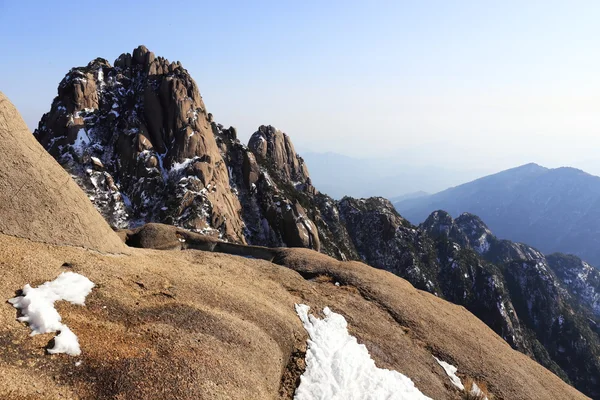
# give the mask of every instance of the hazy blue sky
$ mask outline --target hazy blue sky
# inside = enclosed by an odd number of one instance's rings
[[[297,148],[323,152],[330,151],[353,156],[396,155],[407,164],[435,165],[455,168],[499,170],[532,161],[551,167],[570,164],[600,175],[600,2],[596,1],[314,1],[230,2],[102,1],[53,2],[0,0],[0,88],[13,100],[32,129],[49,106],[60,80],[71,67],[84,65],[97,56],[113,61],[121,52],[129,52],[140,43],[170,60],[180,60],[197,82],[209,111],[223,124],[236,126],[244,140],[261,124],[272,124],[290,134]]]

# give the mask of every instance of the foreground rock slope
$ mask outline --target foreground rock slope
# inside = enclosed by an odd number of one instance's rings
[[[97,213],[85,194],[58,163],[48,156],[44,148],[37,143],[17,110],[1,91],[0,94],[0,233],[56,244],[65,244],[84,247],[104,252],[120,252],[126,250],[122,244],[102,217]]]
[[[396,370],[410,377],[421,391],[434,399],[457,399],[461,397],[433,356],[457,365],[460,376],[473,378],[486,386],[496,399],[585,399],[581,394],[528,357],[516,351],[466,309],[414,288],[408,281],[358,262],[342,262],[308,249],[269,249],[273,262],[197,250],[175,250],[129,249],[125,252],[100,253],[92,241],[85,249],[74,235],[60,244],[49,244],[52,232],[27,239],[0,233],[0,297],[10,299],[26,282],[36,286],[67,270],[82,274],[96,284],[84,307],[60,303],[56,304],[64,322],[79,336],[82,356],[48,355],[45,350],[52,335],[29,336],[28,328],[16,320],[16,310],[7,302],[0,309],[0,398],[83,398],[87,399],[120,398],[145,399],[159,398],[201,399],[291,398],[302,368],[307,336],[294,310],[295,303],[305,303],[316,312],[326,306],[346,317],[351,333],[366,345],[378,366]],[[68,205],[57,203],[53,209],[39,209],[38,218],[58,228]],[[148,230],[147,237],[157,243],[162,234],[181,242],[176,229],[158,226]],[[91,206],[81,210],[82,222],[101,218]],[[11,134],[5,144],[18,148],[29,146]],[[30,185],[44,185],[35,174],[28,177]],[[63,172],[49,169],[47,179],[54,180]],[[52,192],[43,192],[39,202],[49,203]],[[34,200],[17,193],[16,200],[27,203]],[[39,153],[40,162],[51,162],[48,154]],[[108,231],[109,240],[119,240],[115,233]],[[3,112],[1,118],[13,118]]]
[[[460,397],[431,355],[447,360],[458,367],[459,373],[485,383],[496,398],[569,399],[586,398],[526,356],[511,349],[505,342],[465,309],[413,288],[409,283],[389,273],[354,262],[342,263],[309,250],[281,249],[276,263],[196,250],[176,251],[138,250],[127,256],[108,256],[80,249],[33,243],[3,235],[0,239],[4,279],[0,285],[0,295],[8,298],[25,282],[39,284],[68,269],[87,276],[99,286],[88,297],[85,308],[62,304],[59,311],[72,330],[78,334],[83,354],[78,358],[46,355],[44,349],[49,337],[29,337],[27,328],[16,321],[14,309],[7,304],[0,313],[3,354],[0,358],[1,396],[57,398],[59,393],[66,397],[85,398],[155,398],[158,393],[164,398],[291,398],[305,348],[306,335],[294,311],[294,303],[306,303],[316,311],[326,306],[346,316],[352,334],[367,346],[378,366],[397,370],[410,377],[421,391],[435,399],[454,399]]]

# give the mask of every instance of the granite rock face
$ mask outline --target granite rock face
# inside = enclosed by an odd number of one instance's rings
[[[594,398],[600,397],[600,383],[595,377],[600,375],[600,346],[598,304],[600,289],[600,276],[595,269],[576,257],[557,254],[546,256],[531,246],[497,238],[479,217],[465,212],[454,220],[444,211],[436,211],[419,227],[432,236],[436,235],[459,242],[476,253],[479,259],[492,265],[497,270],[511,304],[510,309],[504,304],[504,312],[518,320],[521,335],[515,346],[587,394]],[[430,222],[437,219],[438,224]]]
[[[342,222],[336,217],[337,211],[334,200],[319,192],[312,186],[307,167],[295,151],[289,136],[271,126],[261,126],[252,136],[247,147],[238,140],[234,127],[225,128],[220,124],[213,122],[212,127],[230,175],[230,184],[240,201],[245,228],[244,232],[247,243],[272,247],[286,246],[311,248],[340,259],[355,259],[357,256],[350,238]]]
[[[152,221],[164,222],[234,241],[244,242],[240,203],[230,187],[228,172],[217,146],[203,101],[194,81],[181,65],[156,56],[142,45],[129,54],[121,54],[112,67],[105,59],[96,59],[84,67],[71,69],[60,84],[50,112],[44,115],[34,136],[76,179],[89,195],[91,200],[113,226],[121,228]]]

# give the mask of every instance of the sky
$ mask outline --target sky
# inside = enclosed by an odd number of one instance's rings
[[[0,0],[0,88],[21,112],[30,128],[34,129],[43,113],[48,111],[58,84],[71,67],[85,65],[97,56],[112,60],[142,44],[170,61],[179,60],[197,82],[208,109],[222,125],[235,126],[244,141],[262,124],[272,124],[290,135],[298,150],[336,153],[358,158],[395,157],[405,165],[434,166],[454,169],[498,171],[533,161],[548,167],[573,166],[600,176],[600,2],[596,1],[390,1],[239,1],[179,1],[173,4],[163,1],[128,2],[120,0],[61,2]]]

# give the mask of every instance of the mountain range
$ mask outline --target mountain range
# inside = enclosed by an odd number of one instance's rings
[[[562,389],[540,392],[539,382],[509,382],[523,392],[517,393],[499,385],[498,370],[507,370],[513,381],[521,379],[515,365],[537,372],[528,362],[514,364],[496,347],[495,340],[527,356],[590,397],[600,399],[599,277],[597,271],[579,258],[558,253],[545,257],[546,250],[496,237],[508,237],[478,213],[431,211],[416,219],[415,214],[397,213],[398,204],[413,204],[413,209],[438,195],[412,197],[394,204],[383,197],[335,199],[321,192],[309,173],[310,163],[296,152],[290,136],[268,124],[258,127],[246,145],[240,142],[235,128],[221,126],[207,110],[195,82],[179,62],[170,62],[141,46],[130,53],[123,53],[112,65],[102,57],[70,70],[59,84],[57,96],[32,136],[69,174],[96,210],[129,246],[165,250],[201,250],[243,255],[245,261],[204,253],[186,253],[183,261],[172,254],[157,256],[167,263],[181,266],[196,289],[208,289],[192,272],[196,258],[210,277],[214,268],[229,270],[214,273],[226,288],[209,290],[211,296],[193,298],[194,308],[204,300],[227,313],[244,314],[227,299],[244,304],[246,291],[261,304],[248,303],[256,329],[275,341],[282,354],[277,363],[289,377],[280,379],[282,387],[293,386],[301,368],[292,355],[301,353],[303,348],[284,339],[293,329],[277,306],[269,305],[264,291],[275,290],[276,302],[289,302],[288,294],[311,299],[321,308],[329,295],[360,311],[351,322],[368,317],[371,304],[380,306],[395,329],[399,323],[405,335],[417,332],[416,341],[428,327],[446,332],[423,342],[423,348],[435,355],[450,354],[444,343],[458,343],[471,336],[451,327],[440,328],[455,312],[442,307],[434,318],[422,307],[424,321],[401,305],[400,282],[409,281],[425,304],[453,302],[469,322],[477,318],[483,322],[461,348],[462,355],[452,352],[453,361],[479,377],[498,398],[565,398],[577,396]],[[507,193],[521,193],[529,183],[542,179],[539,191],[528,192],[530,198],[539,200],[553,188],[569,188],[566,181],[556,178],[541,179],[552,171],[532,164],[483,179],[482,190],[467,189],[455,195],[462,200],[486,192],[479,202],[485,209],[498,210],[498,197]],[[135,268],[126,267],[134,289],[175,300],[186,283],[169,272],[169,283],[147,274],[137,281]],[[214,321],[216,310],[208,316],[194,309],[172,315],[170,309],[133,311],[129,303],[121,309],[126,322],[132,314],[141,321],[158,323],[164,318],[174,318],[183,324],[191,316],[200,321]],[[379,352],[383,364],[399,368],[393,359],[404,356],[388,350],[395,341],[386,328],[366,329],[362,337]],[[168,272],[152,263],[151,254],[125,247],[118,252],[134,251],[159,276]],[[434,385],[427,390],[437,398],[457,398],[456,389],[444,391]],[[303,285],[313,285],[328,291],[323,297],[313,296]],[[286,284],[286,274],[272,265],[288,267],[298,273]],[[276,328],[270,332],[261,319],[262,308]],[[117,235],[101,234],[107,230],[96,218],[97,234],[114,240]],[[549,218],[559,208],[550,201],[544,208]],[[248,277],[248,287],[238,293],[235,283]],[[212,333],[227,342],[239,342],[219,331]],[[498,365],[502,357],[508,361],[490,372],[483,364]],[[272,393],[273,381],[257,389]],[[231,261],[241,271],[233,272],[224,263]],[[332,291],[344,286],[350,297]],[[240,336],[239,343],[253,343],[245,334]],[[229,355],[226,362],[236,366],[235,355]],[[528,383],[538,390],[519,389]],[[253,288],[255,282],[262,289],[259,296]],[[240,398],[257,394],[240,391]],[[523,219],[529,210],[519,209]],[[176,364],[184,361],[170,355]],[[265,360],[265,369],[274,361]],[[231,320],[228,324],[247,325]]]
[[[478,179],[431,195],[397,201],[393,204],[399,212],[413,223],[419,223],[425,220],[430,213],[436,210],[445,210],[455,217],[465,212],[479,215],[499,237],[530,244],[544,253],[561,252],[575,254],[593,265],[600,266],[600,178],[586,173],[580,170],[566,167],[553,169],[545,168],[536,164],[529,164]]]

